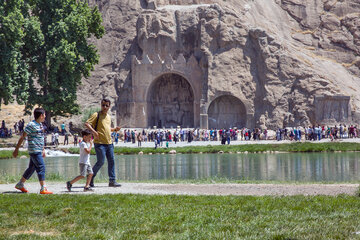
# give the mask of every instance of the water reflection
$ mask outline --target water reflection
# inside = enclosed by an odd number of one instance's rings
[[[193,154],[171,155],[148,155],[116,156],[116,168],[118,179],[135,180],[164,179],[188,179],[219,178],[226,178],[236,180],[264,180],[312,182],[325,181],[343,182],[348,181],[357,181],[360,179],[359,174],[359,161],[357,157],[358,153],[292,153],[270,154]],[[73,177],[78,174],[78,157],[55,157],[51,158],[46,158],[47,173],[57,173],[68,178]],[[0,174],[5,173],[9,175],[21,175],[27,166],[29,160],[25,159],[11,159],[9,160],[0,160]],[[100,171],[99,178],[107,178],[107,164]],[[93,155],[91,161],[93,165],[96,160]]]

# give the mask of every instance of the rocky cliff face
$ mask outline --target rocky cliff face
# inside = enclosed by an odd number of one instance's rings
[[[341,64],[353,73],[359,75],[360,59],[360,2],[355,0],[344,1],[332,0],[320,1],[322,0],[308,1],[282,0],[280,5],[291,17],[297,21],[301,30],[293,32],[292,38],[309,47],[313,50],[315,54],[332,59]]]
[[[358,121],[360,97],[359,88],[360,59],[359,55],[360,47],[360,3],[356,0],[341,1],[335,0],[254,0],[250,1],[240,0],[189,1],[183,0],[174,1],[168,0],[150,1],[94,0],[90,3],[98,5],[103,15],[106,34],[104,38],[96,42],[100,52],[101,60],[91,78],[84,80],[84,84],[79,90],[79,103],[84,106],[97,105],[101,96],[110,96],[116,103],[112,111],[119,111],[122,121],[126,121],[133,117],[130,109],[133,98],[131,72],[131,56],[135,55],[139,59],[146,55],[152,59],[158,55],[163,59],[170,53],[176,60],[180,53],[187,59],[194,55],[201,66],[203,77],[202,99],[209,104],[217,97],[225,94],[235,96],[245,104],[248,116],[252,116],[254,126],[266,126],[271,128],[313,124],[317,122]],[[333,96],[341,95],[350,96],[350,109],[342,103],[324,110],[320,101],[315,101],[316,95]],[[323,109],[322,117],[316,112]]]
[[[126,79],[130,70],[130,61],[129,56],[136,52],[136,32],[136,25],[137,19],[143,9],[146,7],[145,2],[128,0],[100,0],[89,0],[90,5],[96,5],[100,9],[103,18],[103,22],[106,32],[105,36],[101,40],[93,39],[89,40],[97,46],[100,56],[100,61],[89,79],[85,79],[79,90],[78,100],[81,105],[86,106],[100,106],[99,100],[105,95],[113,100],[118,99],[118,93],[123,87],[124,78]]]

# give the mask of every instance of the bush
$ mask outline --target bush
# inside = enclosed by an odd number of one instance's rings
[[[92,107],[94,108],[89,108],[84,110],[82,113],[82,122],[85,123],[90,117],[93,113],[98,112],[101,110],[99,107]]]

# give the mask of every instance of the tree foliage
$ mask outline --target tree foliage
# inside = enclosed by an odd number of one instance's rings
[[[13,30],[17,35],[18,43],[13,42],[14,56],[18,58],[20,63],[15,62],[17,67],[21,65],[27,70],[18,77],[9,74],[7,79],[11,79],[12,85],[5,82],[10,88],[18,83],[18,78],[23,87],[19,93],[24,93],[21,99],[26,99],[26,111],[30,111],[36,105],[42,106],[46,110],[48,124],[51,116],[61,116],[79,113],[79,107],[77,103],[76,91],[81,82],[82,77],[88,77],[99,59],[95,46],[87,41],[93,36],[99,39],[103,36],[104,30],[100,13],[96,7],[90,8],[86,1],[74,0],[13,0],[3,2],[1,6],[6,6],[10,2],[17,2],[17,7],[13,8],[18,13],[20,19],[16,20],[9,30],[4,29],[7,33],[13,28],[19,31]],[[19,14],[21,7],[23,11]]]
[[[14,96],[16,96],[16,100],[20,103],[27,99],[28,95],[27,91],[28,87],[27,79],[29,78],[28,66],[23,58],[21,50],[24,44],[23,39],[25,35],[22,27],[26,21],[23,16],[23,11],[26,10],[26,6],[22,0],[18,0],[10,1],[0,0],[0,75],[0,108],[2,103],[7,104],[14,101]]]
[[[85,123],[91,116],[93,114],[96,112],[102,111],[101,110],[101,108],[99,107],[94,107],[92,108],[88,108],[83,110],[85,111],[82,111],[82,122]]]

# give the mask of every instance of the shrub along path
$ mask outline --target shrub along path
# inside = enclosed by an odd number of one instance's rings
[[[178,195],[227,195],[260,196],[283,196],[306,195],[304,196],[322,195],[335,196],[341,194],[352,195],[356,195],[359,185],[357,184],[169,184],[147,183],[123,183],[121,188],[116,188],[108,187],[106,183],[98,183],[94,189],[94,192],[83,192],[83,184],[76,184],[73,186],[72,193],[67,191],[65,183],[48,182],[47,185],[49,190],[53,191],[56,194],[145,194],[152,195],[156,194],[161,195],[169,195],[173,194]],[[5,194],[18,193],[19,191],[14,188],[15,184],[0,184],[0,193]],[[40,189],[38,182],[31,182],[26,184],[26,186],[30,193],[38,193]]]

